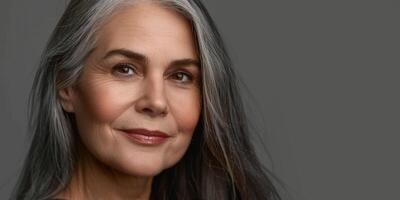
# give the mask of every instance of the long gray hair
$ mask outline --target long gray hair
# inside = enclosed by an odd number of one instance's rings
[[[202,76],[202,110],[200,119],[195,131],[200,133],[193,136],[192,141],[184,157],[174,166],[162,172],[154,178],[150,199],[280,199],[267,170],[259,163],[249,139],[249,131],[237,83],[237,79],[221,38],[211,18],[202,3],[198,0],[158,0],[161,4],[181,14],[191,23],[199,52],[200,56]],[[118,9],[129,4],[135,4],[135,0],[71,0],[55,29],[42,55],[41,62],[34,81],[30,96],[29,113],[29,124],[33,134],[32,142],[21,173],[13,194],[12,199],[36,200],[49,198],[61,190],[68,184],[77,160],[77,141],[74,115],[64,112],[57,97],[57,91],[75,83],[79,77],[84,59],[96,45],[96,33],[104,21]]]

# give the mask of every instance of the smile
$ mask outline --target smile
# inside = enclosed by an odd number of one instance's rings
[[[120,129],[128,139],[138,144],[145,145],[158,145],[164,143],[167,139],[171,137],[167,134],[161,131],[152,131],[145,129]]]

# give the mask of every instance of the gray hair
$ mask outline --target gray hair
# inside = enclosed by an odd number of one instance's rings
[[[96,46],[96,33],[103,23],[118,9],[141,0],[72,0],[63,15],[52,34],[42,55],[41,62],[35,77],[29,100],[29,120],[30,130],[33,130],[33,136],[29,152],[26,158],[19,181],[14,190],[13,199],[47,199],[65,187],[71,177],[76,157],[76,133],[73,114],[64,112],[57,97],[57,90],[75,84],[79,77],[86,57]],[[230,61],[218,32],[206,10],[199,0],[156,0],[161,4],[178,12],[191,22],[199,53],[202,75],[202,99],[203,107],[201,125],[205,134],[204,143],[208,149],[210,156],[216,160],[218,166],[222,167],[229,180],[227,180],[231,192],[226,197],[236,198],[236,191],[241,191],[240,197],[251,197],[245,193],[249,189],[237,187],[244,187],[246,183],[250,184],[245,172],[249,167],[246,163],[256,160],[254,153],[247,140],[245,118],[236,85],[236,78],[231,66]],[[205,187],[210,191],[218,192],[211,184]],[[271,192],[275,191],[273,186],[268,182]],[[253,172],[260,172],[262,168],[255,168]],[[236,157],[249,157],[248,160]]]

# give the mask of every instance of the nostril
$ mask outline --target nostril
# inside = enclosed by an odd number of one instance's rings
[[[168,111],[167,100],[163,97],[152,95],[150,93],[146,93],[146,94],[136,101],[135,107],[137,112],[148,115],[153,116],[161,115],[164,116],[166,115]]]
[[[145,108],[144,107],[143,112],[148,113],[154,113],[152,112],[154,111],[149,108]]]
[[[158,109],[154,108],[154,109],[147,107],[142,109],[142,113],[143,113],[153,116],[158,116],[156,115],[165,116],[167,114],[167,110],[165,109]]]

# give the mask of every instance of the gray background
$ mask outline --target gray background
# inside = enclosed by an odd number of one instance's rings
[[[256,128],[262,132],[262,140],[271,155],[269,159],[257,142],[260,158],[268,165],[273,164],[273,170],[286,184],[291,197],[300,200],[331,200],[344,199],[383,200],[400,199],[399,186],[400,174],[399,147],[400,129],[399,82],[400,50],[399,37],[400,1],[332,1],[318,0],[311,1],[287,0],[231,0],[215,1],[207,0],[206,5],[214,18],[225,40],[236,67],[251,93],[245,96],[246,105]],[[43,0],[39,1],[17,0],[1,0],[0,5],[0,72],[0,200],[8,197],[27,149],[26,118],[28,92],[31,87],[34,71],[45,43],[65,7],[65,0]]]

